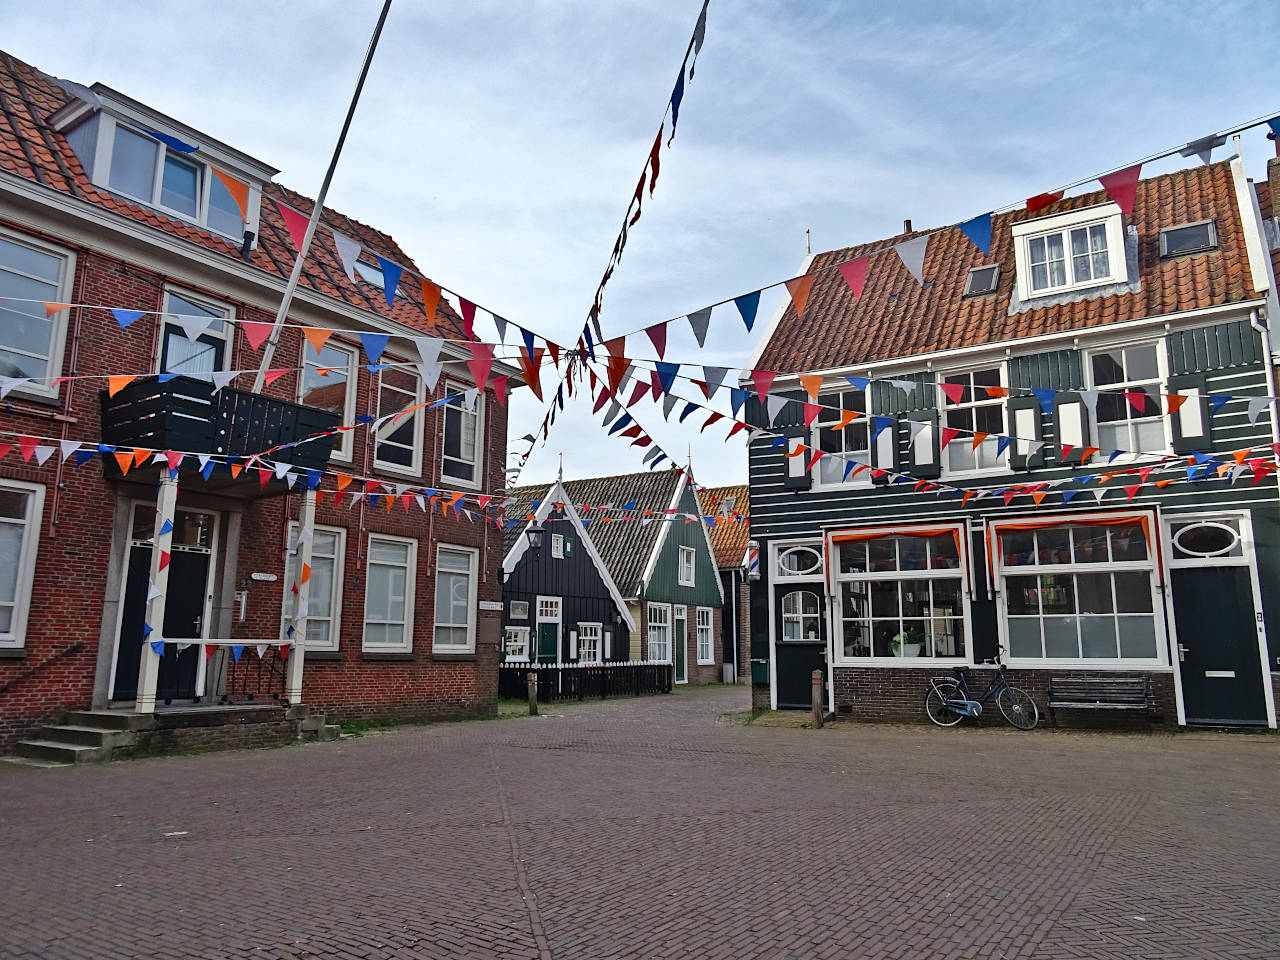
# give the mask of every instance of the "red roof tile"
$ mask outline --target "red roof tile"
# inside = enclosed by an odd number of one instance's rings
[[[816,255],[810,271],[817,271],[803,319],[789,303],[756,367],[784,372],[828,369],[1009,340],[1254,299],[1229,163],[1219,163],[1139,181],[1133,215],[1124,221],[1138,230],[1140,290],[1008,313],[1016,278],[1012,224],[1106,203],[1104,191],[1066,198],[1033,215],[1024,210],[993,216],[991,252],[985,255],[957,228],[915,232]],[[1221,248],[1207,253],[1161,261],[1158,255],[1158,234],[1162,228],[1209,218],[1216,220]],[[926,232],[930,233],[923,269],[926,286],[919,286],[890,248]],[[1001,264],[998,289],[994,295],[962,298],[969,269],[995,263]],[[858,303],[838,271],[827,267],[871,254],[863,296]]]
[[[727,498],[734,498],[733,514],[740,515],[746,522],[718,522],[708,532],[718,568],[740,567],[750,536],[749,521],[750,511],[748,486],[744,484],[704,489],[698,494],[703,514],[721,516],[721,506]]]

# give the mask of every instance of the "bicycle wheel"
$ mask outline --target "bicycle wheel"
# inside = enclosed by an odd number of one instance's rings
[[[947,700],[964,700],[958,682],[950,680],[932,681],[925,699],[925,708],[930,720],[938,726],[950,727],[959,723],[963,716],[948,707]]]
[[[999,694],[997,700],[1000,711],[1009,723],[1020,730],[1031,730],[1038,724],[1038,709],[1033,698],[1023,690],[1007,685]]]

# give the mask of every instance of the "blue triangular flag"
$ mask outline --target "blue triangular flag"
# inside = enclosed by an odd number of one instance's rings
[[[1124,451],[1120,450],[1115,450],[1110,453],[1108,460],[1108,463],[1114,462],[1115,459],[1122,455]]]
[[[637,505],[637,499],[632,499],[622,506],[620,509],[625,510],[631,510],[635,509]]]
[[[730,392],[731,406],[735,419],[748,398],[748,394],[746,390],[738,388],[731,388]]]
[[[593,341],[589,323],[584,329],[584,340],[588,356],[592,361],[596,360]]]
[[[678,120],[678,112],[684,93],[684,66],[682,63],[678,78],[674,87],[670,101],[672,109],[672,127],[670,136],[667,141],[669,147],[674,137]]]
[[[114,445],[103,444],[101,442],[97,447],[97,451],[103,454],[107,454],[115,452],[116,448]]]
[[[1280,140],[1280,116],[1271,120],[1267,121],[1272,133]]]
[[[710,529],[714,529],[716,525],[716,521],[714,516],[703,516],[702,518],[707,524]]]
[[[698,409],[698,404],[689,401],[684,409],[678,419],[678,422],[682,422],[693,412]]]
[[[142,632],[144,639],[152,633],[154,628],[148,623],[144,621],[142,628]]]
[[[121,329],[124,329],[144,315],[144,311],[112,308],[111,312],[115,318]]]
[[[1045,413],[1051,415],[1054,409],[1054,403],[1056,396],[1056,390],[1045,388],[1032,388],[1031,392],[1034,394],[1040,405]]]
[[[655,362],[655,366],[659,381],[665,393],[670,393],[679,369],[680,364],[676,363],[664,362]]]
[[[150,641],[150,645],[153,651],[158,655],[163,656],[165,642],[162,640]]]
[[[361,333],[360,337],[363,348],[371,363],[377,363],[386,347],[389,340],[389,334]]]
[[[531,361],[532,358],[534,345],[534,334],[529,330],[521,328],[521,331],[526,348],[526,352]]]
[[[159,533],[164,535],[172,532],[174,528],[172,522],[166,518],[163,523]]]
[[[390,364],[367,364],[366,368],[372,375],[386,369],[389,369],[394,365]]]
[[[665,459],[667,459],[667,455],[665,453],[661,453],[653,459],[649,466],[649,469],[652,470],[660,463]]]
[[[630,414],[625,413],[620,417],[618,418],[610,428],[608,432],[611,435],[625,427],[632,419]]]
[[[865,391],[869,386],[870,382],[870,378],[853,376],[846,376],[845,379],[852,385],[858,389]]]
[[[850,460],[846,462],[842,479],[842,482],[847,481],[851,472],[856,467],[856,461]]]
[[[374,419],[371,415],[365,414],[360,414],[356,416],[356,422],[359,424],[365,424],[372,423]]]
[[[872,418],[874,426],[872,436],[873,438],[877,437],[883,430],[894,422],[893,418],[877,416]]]
[[[317,489],[320,483],[322,475],[320,470],[314,469],[308,469],[306,473],[308,489]]]
[[[93,450],[80,449],[73,452],[73,457],[76,465],[81,466],[95,455],[97,451]]]
[[[237,663],[246,646],[241,644],[242,645],[232,645],[231,649],[233,654],[233,660]]]
[[[587,527],[593,520],[590,518],[582,518],[581,521],[583,528]]]
[[[758,310],[760,292],[759,290],[735,298],[734,302],[741,315],[748,332],[752,330]]]
[[[564,410],[564,388],[562,383],[557,392],[556,400],[560,409]]]
[[[997,439],[997,459],[1012,444],[1013,438],[1005,436],[999,436]]]
[[[1196,451],[1192,451],[1192,455],[1198,464],[1206,464],[1212,462],[1214,458],[1212,456]]]
[[[187,144],[176,137],[158,132],[149,128],[143,127],[142,129],[151,136],[165,144],[173,149],[183,153],[190,153],[194,152],[198,149],[198,145]]]
[[[992,214],[989,212],[960,224],[960,230],[985,254],[989,252],[992,233]]]
[[[1064,489],[1061,491],[1064,504],[1065,503],[1069,503],[1072,498],[1079,494],[1079,490]]]
[[[1209,397],[1211,405],[1211,414],[1216,414],[1221,408],[1224,405],[1232,399],[1231,395],[1213,394]]]
[[[395,294],[404,268],[395,263],[375,254],[382,271],[384,295],[389,308],[393,307]]]
[[[894,483],[896,484],[910,481],[912,479],[909,475],[901,474],[894,477]]]
[[[205,480],[209,480],[214,468],[215,464],[213,460],[208,460],[200,471]]]
[[[157,378],[159,383],[167,383],[175,378],[180,374],[174,373],[166,373],[162,374],[159,374]]]
[[[779,436],[775,438],[771,444],[769,449],[775,449],[785,444],[788,438]]]

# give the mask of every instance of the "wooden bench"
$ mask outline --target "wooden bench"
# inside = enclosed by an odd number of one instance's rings
[[[1150,690],[1150,676],[1143,675],[1119,677],[1053,677],[1048,680],[1048,706],[1053,726],[1057,727],[1055,709],[1104,710],[1140,710],[1147,714],[1150,722],[1150,711],[1153,705]]]

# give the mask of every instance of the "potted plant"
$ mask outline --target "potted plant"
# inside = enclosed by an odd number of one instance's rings
[[[890,645],[894,656],[903,657],[915,657],[920,655],[924,645],[924,635],[922,630],[913,627],[896,634],[892,639]]]

